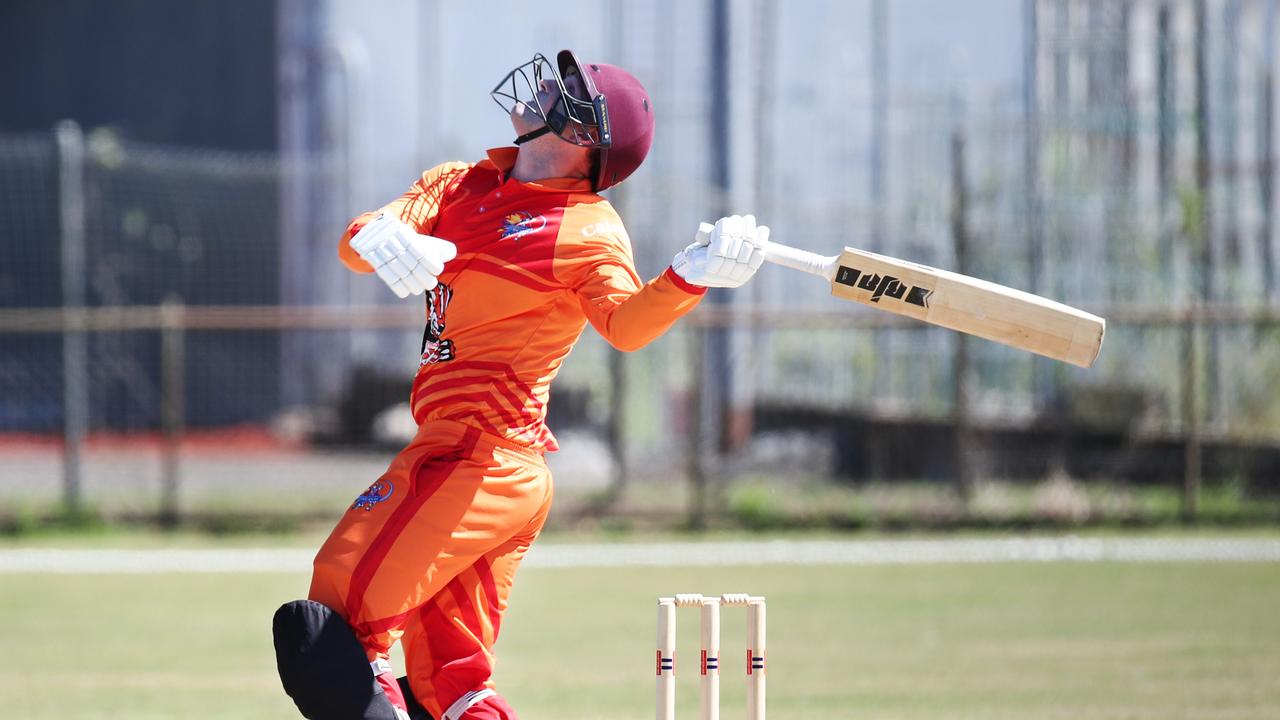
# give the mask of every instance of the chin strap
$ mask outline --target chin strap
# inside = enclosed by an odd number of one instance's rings
[[[530,141],[550,132],[555,128],[557,133],[563,128],[569,119],[559,108],[559,102],[546,117],[543,126],[537,129],[521,135],[514,140],[514,144],[518,146],[522,144]]]
[[[514,144],[518,146],[537,138],[551,131],[551,128],[545,124],[537,129],[519,136],[514,140]]]

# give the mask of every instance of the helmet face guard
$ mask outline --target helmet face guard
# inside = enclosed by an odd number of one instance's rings
[[[522,105],[534,111],[544,122],[543,127],[519,137],[514,142],[518,145],[550,132],[568,143],[587,148],[608,148],[611,143],[605,97],[597,91],[589,77],[579,72],[575,62],[569,62],[559,69],[540,53],[534,55],[533,59],[515,68],[505,76],[491,92],[491,97],[508,114],[512,113],[517,105]],[[554,80],[558,93],[546,107],[539,97],[539,89],[546,78]],[[565,84],[566,76],[578,76],[588,97],[576,97]]]

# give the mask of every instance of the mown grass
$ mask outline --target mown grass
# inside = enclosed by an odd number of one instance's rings
[[[563,569],[527,568],[521,574],[498,648],[500,686],[524,718],[650,718],[653,711],[654,597],[677,591],[749,591],[769,595],[769,705],[772,718],[989,719],[1128,718],[1275,718],[1280,712],[1280,623],[1280,564],[1090,563],[925,566]],[[270,615],[279,603],[305,593],[304,568],[297,574],[0,575],[0,704],[7,718],[296,718],[275,677],[269,630]],[[742,618],[726,610],[723,634],[724,717],[742,714]],[[682,614],[680,712],[687,717],[696,712],[696,615]]]

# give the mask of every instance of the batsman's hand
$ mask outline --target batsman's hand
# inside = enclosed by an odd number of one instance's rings
[[[738,287],[751,278],[763,263],[769,235],[769,227],[757,224],[753,215],[740,216],[735,215],[719,219],[714,226],[707,223],[700,224],[695,241],[675,256],[671,266],[679,276],[691,284],[707,287]]]
[[[371,265],[379,277],[401,298],[424,293],[435,288],[445,263],[457,256],[456,246],[450,241],[418,233],[405,223],[385,213],[379,215],[360,230],[349,242],[352,249],[363,259]]]

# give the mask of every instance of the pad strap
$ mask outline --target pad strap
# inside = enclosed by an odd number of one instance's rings
[[[485,699],[493,696],[497,694],[493,689],[487,688],[470,692],[462,696],[449,707],[443,714],[442,720],[458,720],[471,707]]]

